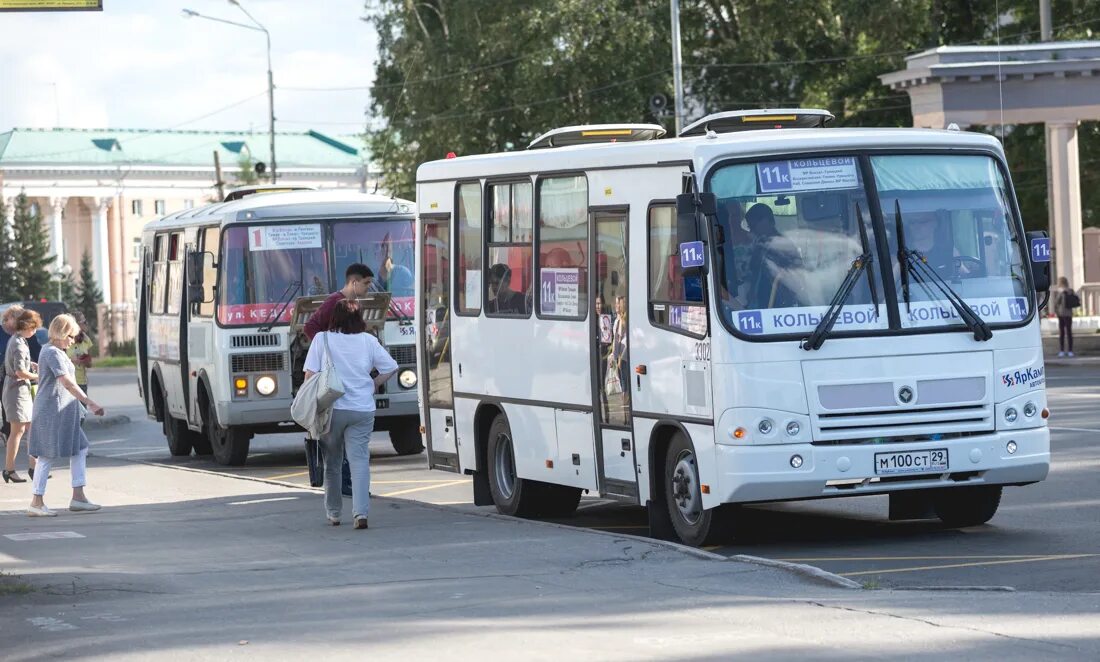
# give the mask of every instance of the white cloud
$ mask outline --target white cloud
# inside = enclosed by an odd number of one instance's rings
[[[187,122],[181,129],[267,129],[266,56],[264,34],[197,18],[183,19],[184,6],[209,16],[248,24],[245,14],[223,0],[106,0],[104,12],[42,13],[7,13],[0,22],[0,132],[12,126],[35,126],[168,128]],[[377,42],[371,25],[363,21],[363,0],[292,1],[288,0],[241,0],[251,13],[271,31],[277,114],[280,130],[316,129],[327,133],[350,133],[361,129],[368,94],[365,90],[346,92],[311,92],[278,88],[366,86],[372,78]],[[255,99],[198,121],[188,122],[258,93]]]

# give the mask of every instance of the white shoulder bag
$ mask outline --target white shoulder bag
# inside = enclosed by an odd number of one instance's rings
[[[319,438],[321,429],[327,427],[327,412],[337,400],[345,394],[344,387],[333,362],[328,340],[328,332],[324,332],[325,354],[320,371],[308,378],[300,387],[291,406],[291,416],[293,420]]]

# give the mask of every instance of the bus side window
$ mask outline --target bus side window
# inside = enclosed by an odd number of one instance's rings
[[[538,223],[539,271],[538,275],[539,305],[539,316],[560,319],[584,320],[587,315],[589,219],[587,178],[582,175],[541,179],[539,183],[539,213]]]
[[[168,237],[163,234],[155,236],[154,245],[154,260],[152,285],[150,289],[150,309],[153,314],[163,314],[165,310],[165,290],[167,278]]]
[[[482,307],[481,298],[483,278],[482,259],[482,211],[481,186],[479,182],[459,184],[456,191],[456,223],[457,255],[454,280],[455,286],[454,296],[456,312],[461,315],[478,315]]]
[[[525,318],[530,317],[531,305],[532,238],[531,234],[532,198],[532,186],[529,182],[497,183],[487,185],[487,199],[490,203],[487,210],[488,220],[487,225],[490,229],[489,246],[489,266],[486,272],[485,312],[487,316],[498,317]]]
[[[183,291],[182,271],[184,250],[182,233],[177,232],[170,235],[168,250],[167,279],[167,299],[166,312],[171,315],[176,315],[180,313]]]
[[[705,337],[707,328],[704,288],[701,276],[685,277],[680,266],[679,245],[675,206],[662,204],[650,206],[648,218],[649,319],[655,325],[696,337]]]

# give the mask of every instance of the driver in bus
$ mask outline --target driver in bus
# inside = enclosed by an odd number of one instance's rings
[[[785,281],[790,273],[798,270],[800,259],[798,248],[778,231],[773,211],[767,204],[757,203],[748,209],[745,216],[753,241],[746,277],[748,285],[747,297],[749,309],[783,308],[798,305],[794,293]]]
[[[510,286],[511,271],[507,265],[499,263],[490,267],[488,277],[489,298],[486,308],[489,313],[498,314],[527,315],[525,298],[523,294],[513,291]]]
[[[907,248],[918,252],[933,269],[944,279],[948,281],[969,273],[969,268],[959,260],[960,254],[955,247],[950,234],[950,221],[940,216],[946,216],[946,212],[923,211],[904,214],[904,229]]]

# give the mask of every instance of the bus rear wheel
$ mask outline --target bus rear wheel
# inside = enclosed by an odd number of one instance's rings
[[[663,488],[669,516],[676,534],[685,545],[700,546],[710,543],[722,532],[726,524],[725,510],[717,508],[708,510],[703,508],[697,459],[693,446],[683,433],[677,432],[672,439],[666,454],[663,475]]]
[[[992,485],[949,488],[941,490],[933,496],[933,508],[938,518],[949,527],[960,528],[980,525],[989,521],[997,513],[1002,495],[1002,486]]]
[[[207,413],[204,423],[206,437],[210,444],[215,461],[219,464],[231,466],[239,466],[244,465],[248,455],[251,435],[238,428],[222,428],[218,422],[214,402],[209,402],[207,408]]]
[[[399,456],[419,454],[425,449],[422,440],[419,427],[419,421],[414,419],[413,421],[397,423],[389,430],[389,434],[394,450]]]
[[[487,449],[487,454],[490,490],[494,504],[500,513],[512,516],[529,517],[534,514],[535,498],[532,482],[518,477],[516,470],[514,449],[510,427],[507,420],[503,414],[498,414],[490,426]]]

